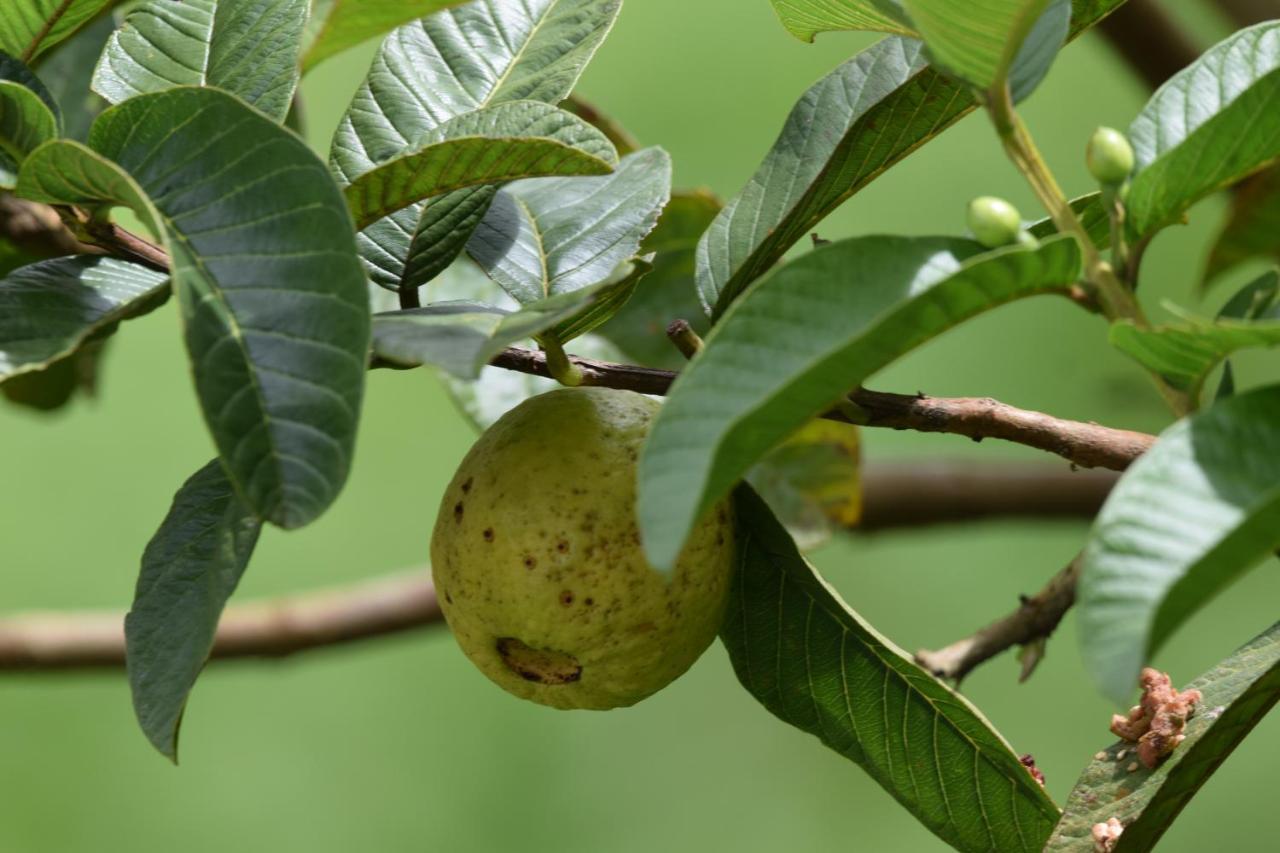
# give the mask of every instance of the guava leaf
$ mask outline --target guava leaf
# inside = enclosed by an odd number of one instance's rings
[[[1266,258],[1280,263],[1280,166],[1274,166],[1245,182],[1232,196],[1230,213],[1213,246],[1202,282],[1205,286],[1221,274],[1243,262],[1255,258]]]
[[[598,331],[625,352],[627,362],[657,368],[680,369],[686,360],[666,337],[665,331],[672,320],[685,319],[697,334],[704,335],[709,331],[709,324],[698,300],[695,283],[695,252],[700,238],[722,207],[721,201],[707,190],[676,191],[660,216],[657,224],[641,244],[641,252],[654,253],[654,268],[628,302]]]
[[[308,48],[302,63],[303,70],[308,71],[323,60],[416,19],[465,3],[468,0],[314,0],[309,32]]]
[[[44,142],[57,138],[60,133],[60,119],[57,105],[47,89],[23,63],[0,52],[0,189],[12,189],[16,184],[18,170],[29,153]]]
[[[835,532],[855,526],[861,518],[862,500],[860,434],[856,426],[823,419],[814,419],[764,457],[747,475],[746,480],[781,521],[801,552],[814,549],[828,542]]]
[[[92,89],[114,104],[141,94],[161,91],[178,86],[210,86],[229,92],[281,123],[286,117],[299,79],[298,60],[303,30],[308,14],[308,0],[151,0],[132,11],[107,42],[92,81]]]
[[[810,566],[761,499],[744,486],[735,495],[739,563],[730,591],[730,605],[721,636],[740,681],[767,709],[786,722],[812,735],[862,768],[931,831],[960,851],[1039,851],[1061,813],[1004,740],[969,702],[928,673],[860,618]]]
[[[138,264],[97,256],[80,256],[47,260],[15,270],[0,281],[0,383],[25,373],[43,370],[55,362],[72,355],[88,341],[110,334],[120,321],[145,314],[168,298],[168,276]]]
[[[435,365],[462,379],[475,380],[489,361],[506,347],[547,333],[580,317],[596,303],[609,300],[611,289],[634,287],[634,279],[628,276],[617,281],[607,281],[588,288],[556,295],[524,305],[513,311],[474,301],[454,301],[437,303],[420,308],[376,314],[373,321],[373,351],[376,356],[402,366]]]
[[[71,355],[53,362],[43,369],[18,374],[0,383],[0,393],[11,403],[46,412],[58,410],[69,403],[79,393],[92,397],[97,393],[100,362],[104,355],[108,338],[96,338],[82,345]]]
[[[775,12],[788,31],[801,40],[812,43],[819,33],[845,30],[858,31],[875,31],[913,37],[919,36],[899,2],[892,0],[771,0]]]
[[[426,199],[476,187],[526,178],[572,175],[603,175],[609,173],[617,161],[615,150],[605,136],[589,124],[567,112],[537,101],[514,101],[471,112],[445,122],[428,133],[414,148],[361,174],[343,191],[358,228],[363,228]]]
[[[475,2],[402,26],[387,37],[335,134],[330,162],[341,183],[347,185],[372,168],[409,150],[445,122],[472,111],[512,101],[533,100],[555,105],[569,95],[586,65],[613,25],[622,0],[503,0],[499,2]],[[451,193],[405,209],[362,230],[357,241],[373,282],[392,290],[417,288],[435,278],[462,252],[498,188],[486,186]]]
[[[1052,0],[901,0],[903,7],[920,37],[928,47],[933,63],[983,91],[998,88],[1005,84],[1023,43]]]
[[[1187,392],[1197,400],[1210,371],[1237,350],[1256,347],[1274,347],[1280,345],[1280,315],[1273,319],[1257,321],[1242,321],[1226,319],[1187,322],[1150,328],[1140,328],[1128,322],[1113,324],[1110,329],[1110,339],[1113,345],[1149,369],[1161,375],[1174,386]],[[1271,271],[1253,284],[1275,289],[1280,274]]]
[[[1218,401],[1213,407],[1176,423],[1120,479],[1096,519],[1085,550],[1076,602],[1085,664],[1102,691],[1119,703],[1130,694],[1143,664],[1188,617],[1280,545],[1280,386],[1271,386]]]
[[[1213,47],[1159,88],[1132,123],[1128,132],[1138,161],[1127,199],[1127,229],[1137,239],[1146,239],[1159,229],[1176,221],[1191,205],[1213,191],[1235,183],[1280,156],[1280,22],[1272,21],[1241,30]]]
[[[1113,853],[1134,853],[1151,850],[1191,798],[1280,699],[1280,622],[1186,686],[1201,691],[1203,700],[1184,728],[1185,739],[1155,771],[1141,766],[1128,773],[1132,759],[1115,759],[1121,749],[1133,755],[1133,744],[1121,740],[1106,749],[1086,768],[1068,798],[1062,817],[1044,850],[1049,851],[1092,851],[1091,826],[1115,817],[1125,826]]]
[[[86,141],[91,124],[108,104],[103,98],[91,90],[91,82],[95,67],[108,40],[115,31],[118,22],[114,13],[102,15],[60,45],[41,62],[41,72],[47,80],[50,93],[61,109],[64,137],[80,141]]]
[[[218,459],[196,472],[176,493],[172,507],[145,550],[133,604],[125,620],[127,668],[136,716],[147,739],[164,755],[176,763],[179,729],[189,694],[210,653],[221,613],[243,574],[262,528],[253,511],[239,500]]]
[[[312,521],[333,501],[348,475],[363,392],[370,328],[368,297],[345,204],[324,167],[300,139],[228,94],[209,88],[178,88],[133,98],[104,112],[94,124],[89,147],[67,141],[46,142],[28,159],[20,176],[19,194],[38,201],[89,206],[129,206],[168,248],[198,398],[236,493],[260,516],[288,529]]]
[[[29,63],[61,41],[72,35],[79,27],[89,22],[95,15],[114,4],[115,0],[7,0],[0,4],[0,51]]]
[[[1111,241],[1110,217],[1102,201],[1100,192],[1094,192],[1070,200],[1070,206],[1093,243],[1101,250],[1110,249]],[[1028,233],[1040,239],[1044,239],[1059,233],[1051,218],[1045,217],[1027,226]]]
[[[522,304],[591,286],[610,276],[618,265],[638,253],[642,240],[654,227],[671,193],[671,160],[662,148],[650,148],[623,158],[615,173],[599,177],[519,181],[500,190],[467,246],[471,258],[510,295]]]
[[[645,549],[651,564],[664,571],[671,566],[695,520],[738,481],[769,450],[891,361],[973,316],[1019,298],[1063,290],[1079,276],[1080,250],[1073,237],[1055,237],[1032,249],[1018,247],[982,254],[978,243],[946,238],[875,237],[852,239],[824,246],[759,280],[710,333],[705,348],[679,377],[654,424],[639,466],[638,508]]]
[[[922,46],[914,40],[891,36],[856,55],[807,91],[792,111],[771,151],[741,193],[729,202],[704,237],[698,251],[698,291],[705,306],[718,318],[747,285],[771,268],[794,245],[851,196],[973,109],[976,104],[966,86],[928,67]],[[1074,4],[1068,38],[1074,38],[1118,7],[1124,0],[1079,0]]]

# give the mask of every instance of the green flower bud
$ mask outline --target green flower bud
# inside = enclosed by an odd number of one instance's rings
[[[1114,186],[1123,183],[1129,176],[1135,166],[1135,155],[1132,147],[1124,134],[1114,129],[1106,127],[1099,127],[1090,138],[1086,154],[1086,162],[1091,175],[1101,184]]]
[[[971,201],[968,208],[968,225],[978,242],[988,248],[997,248],[1018,242],[1022,227],[1022,219],[1017,209],[1007,201],[996,197],[982,196]]]

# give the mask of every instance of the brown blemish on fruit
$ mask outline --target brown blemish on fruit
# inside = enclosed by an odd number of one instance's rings
[[[594,598],[588,597],[584,600],[584,604],[589,607],[594,605]]]
[[[510,670],[526,680],[548,685],[562,685],[578,681],[581,677],[582,667],[574,656],[554,650],[535,649],[515,638],[505,637],[497,640],[496,648],[504,663]]]
[[[464,514],[464,505],[462,501],[459,501],[455,506],[453,511],[455,522],[461,522]]]
[[[574,595],[572,591],[568,590],[565,590],[560,593],[559,600],[562,605],[569,606],[574,602]]]
[[[464,494],[468,494],[472,487],[474,478],[469,478],[462,484],[461,489]]]
[[[527,569],[531,570],[535,568],[537,563],[536,559],[532,555],[528,555],[524,558],[523,563],[526,568]]]
[[[486,542],[493,542],[495,537],[495,533],[493,528],[486,528],[483,532],[483,537]]]

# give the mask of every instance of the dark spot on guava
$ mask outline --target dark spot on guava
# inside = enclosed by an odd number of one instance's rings
[[[574,656],[554,650],[535,649],[515,638],[505,637],[497,639],[496,648],[504,663],[511,671],[526,680],[548,685],[562,685],[578,681],[581,677],[582,667]]]
[[[724,537],[723,533],[717,534],[716,546],[723,546],[724,542]]]
[[[450,593],[446,592],[445,597],[446,603],[453,604],[453,599]]]
[[[488,528],[483,531],[483,537],[486,542],[493,542],[495,537],[495,533],[493,528]]]
[[[560,603],[565,606],[568,606],[572,604],[574,600],[574,595],[572,591],[568,590],[563,590],[559,597]]]
[[[569,549],[569,545],[567,541],[561,539],[557,544],[556,548],[558,552],[563,553],[567,553]]]
[[[585,606],[590,606],[594,605],[594,601],[592,597],[587,597],[584,601]]]
[[[455,521],[459,523],[462,519],[464,514],[464,503],[460,501],[454,506],[454,513]]]
[[[473,478],[469,478],[461,485],[462,492],[465,494],[469,493],[472,487],[473,483]]]
[[[527,555],[523,561],[524,565],[527,569],[531,570],[535,568],[537,563],[536,559],[532,555]]]

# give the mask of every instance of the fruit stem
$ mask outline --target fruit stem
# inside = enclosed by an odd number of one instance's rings
[[[582,370],[570,360],[559,341],[547,338],[538,340],[540,345],[546,356],[547,369],[551,376],[562,385],[569,387],[578,387],[583,384],[585,376]]]
[[[669,324],[666,332],[669,339],[686,359],[692,359],[705,347],[702,339],[693,329],[689,322],[683,319],[676,319]]]

